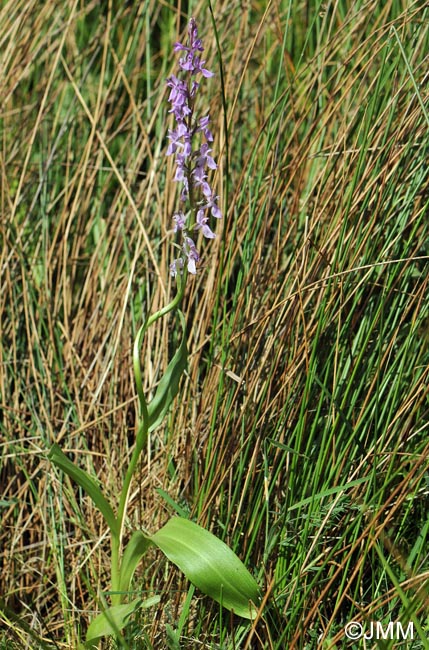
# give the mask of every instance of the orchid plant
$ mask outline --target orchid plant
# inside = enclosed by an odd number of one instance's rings
[[[254,618],[259,600],[258,584],[232,550],[214,535],[190,520],[175,516],[152,536],[141,530],[134,531],[125,544],[125,524],[128,498],[133,477],[150,432],[160,425],[178,392],[181,377],[187,365],[186,322],[180,307],[188,274],[196,274],[200,257],[195,240],[200,232],[205,239],[212,239],[216,236],[210,225],[210,216],[220,220],[222,216],[217,197],[209,184],[208,172],[217,168],[210,146],[213,140],[209,114],[197,115],[196,102],[201,78],[213,77],[213,73],[205,68],[201,55],[204,49],[198,34],[196,21],[191,17],[188,28],[186,44],[176,43],[173,50],[180,53],[178,76],[172,75],[168,80],[170,111],[174,117],[174,128],[169,130],[167,156],[174,155],[176,166],[174,180],[181,184],[180,208],[173,216],[173,229],[181,241],[175,244],[181,254],[170,264],[170,274],[177,282],[177,292],[172,301],[162,309],[148,317],[137,333],[133,351],[133,363],[140,413],[135,444],[124,478],[118,504],[112,504],[107,501],[96,479],[72,462],[55,443],[48,456],[52,462],[78,484],[90,497],[103,516],[110,531],[111,547],[111,576],[110,603],[89,625],[84,648],[97,648],[102,637],[112,635],[119,639],[132,614],[142,607],[148,607],[160,601],[158,597],[129,599],[131,584],[137,566],[148,549],[153,546],[161,550],[171,562],[181,569],[193,585],[239,616],[250,619]],[[183,333],[181,342],[159,383],[153,398],[149,403],[144,396],[140,355],[143,338],[148,328],[174,309],[177,313]]]

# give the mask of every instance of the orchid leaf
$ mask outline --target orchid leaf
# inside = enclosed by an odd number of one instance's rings
[[[120,576],[120,591],[125,592],[129,591],[132,578],[137,567],[141,559],[148,549],[153,543],[149,537],[145,535],[140,531],[135,531],[132,535],[125,549],[121,563]]]
[[[180,517],[173,517],[168,523],[150,538],[170,561],[182,570],[185,575],[196,587],[219,603],[227,609],[244,618],[251,619],[256,616],[256,606],[259,601],[259,589],[255,580],[233,551],[223,542],[208,531],[191,521]]]
[[[87,631],[86,640],[86,648],[96,648],[101,638],[107,636],[115,636],[128,624],[130,616],[139,609],[149,607],[159,603],[161,597],[155,596],[144,601],[140,598],[135,599],[129,603],[112,606],[97,616],[90,624]]]
[[[147,406],[149,421],[149,431],[156,429],[162,421],[178,391],[181,377],[187,366],[187,361],[188,355],[186,341],[186,322],[183,313],[178,310],[178,313],[182,327],[183,335],[182,341],[178,349],[171,360],[164,374],[159,383],[153,398]]]
[[[94,479],[82,469],[77,466],[65,455],[57,444],[53,444],[49,452],[48,457],[52,463],[64,472],[80,486],[92,500],[104,517],[110,529],[114,535],[118,535],[119,533],[117,520],[110,505],[103,495],[99,487]]]

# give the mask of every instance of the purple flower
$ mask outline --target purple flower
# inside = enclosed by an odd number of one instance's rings
[[[193,173],[194,184],[196,187],[201,186],[203,194],[207,197],[211,196],[211,189],[207,181],[206,182],[207,175],[205,174],[204,167],[195,167],[192,173]]]
[[[203,209],[199,209],[197,213],[195,229],[201,229],[202,234],[208,239],[212,239],[216,237],[215,233],[213,233],[207,223],[208,219]]]
[[[206,61],[201,61],[199,57],[194,56],[193,63],[193,73],[195,74],[199,72],[200,73],[205,77],[208,78],[214,76],[214,73],[205,68],[202,67],[205,62]]]
[[[173,215],[173,219],[175,223],[174,230],[176,232],[180,230],[184,230],[185,228],[185,223],[187,218],[181,210],[180,212],[176,213]]]
[[[204,50],[201,39],[198,38],[198,32],[196,22],[194,18],[191,18],[188,28],[188,37],[190,45],[186,46],[178,42],[174,46],[174,51],[176,52],[181,51],[186,53],[179,61],[179,65],[181,69],[192,74],[200,73],[205,77],[212,77],[214,73],[203,67],[205,62],[200,59],[198,52],[202,52]]]
[[[213,140],[213,136],[211,132],[208,127],[209,121],[210,121],[210,117],[208,116],[199,119],[198,127],[195,132],[200,132],[201,130],[204,134],[205,138],[207,142],[212,142]]]
[[[209,197],[209,201],[204,205],[205,210],[206,209],[210,208],[212,216],[218,219],[222,218],[222,214],[216,202],[219,197],[213,195]]]
[[[166,154],[167,156],[172,154],[176,152],[178,148],[184,148],[186,149],[186,145],[188,133],[187,127],[184,123],[180,122],[177,127],[177,129],[171,130],[169,129],[167,138],[168,137],[170,141]],[[182,141],[183,138],[185,141],[185,147]]]
[[[213,73],[207,69],[201,55],[204,49],[199,37],[195,19],[191,18],[188,27],[188,37],[186,45],[178,42],[174,46],[174,51],[182,53],[179,59],[180,76],[172,75],[167,81],[167,86],[170,90],[168,100],[171,105],[169,112],[174,114],[176,126],[168,131],[169,142],[166,155],[175,155],[176,168],[173,180],[181,184],[180,202],[190,207],[178,211],[173,215],[174,231],[182,233],[182,255],[173,261],[170,267],[170,273],[174,277],[186,267],[189,273],[195,274],[200,257],[194,241],[187,232],[200,231],[206,239],[212,239],[216,237],[209,225],[210,215],[219,219],[222,215],[217,203],[218,199],[210,186],[207,171],[217,169],[217,165],[211,154],[210,144],[213,140],[213,135],[209,127],[210,119],[208,113],[199,118],[195,113],[195,99],[200,86],[196,78],[200,75],[205,78],[213,77]]]
[[[183,258],[176,258],[170,265],[170,273],[172,277],[176,277],[178,273],[182,273],[184,263]]]
[[[170,112],[174,113],[177,120],[180,121],[192,112],[189,103],[189,94],[187,84],[179,79],[173,74],[167,81],[167,84],[171,89],[169,100],[172,105]]]
[[[207,165],[211,169],[217,169],[217,165],[212,157],[208,155],[211,150],[207,143],[203,143],[197,153],[196,161],[196,165],[199,167]]]
[[[184,240],[183,247],[183,251],[187,259],[187,265],[188,271],[192,274],[196,274],[196,262],[198,262],[200,258],[197,250],[193,241],[189,236],[185,235]]]
[[[191,47],[195,50],[203,51],[202,41],[198,37],[198,32],[196,22],[194,18],[192,17],[189,22],[188,29],[188,34],[191,45]]]
[[[179,182],[187,183],[186,173],[184,165],[182,165],[178,163],[176,170],[176,172],[173,180]]]

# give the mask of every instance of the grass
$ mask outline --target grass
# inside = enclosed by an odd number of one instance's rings
[[[427,64],[429,12],[425,2],[291,1],[228,3],[219,0],[212,5],[219,50],[207,2],[191,2],[215,77],[206,83],[204,93],[212,117],[219,170],[216,181],[225,216],[216,242],[206,250],[200,274],[188,284],[184,307],[188,325],[189,371],[166,425],[154,433],[131,494],[128,526],[154,531],[174,512],[185,513],[218,534],[234,549],[261,584],[267,599],[260,619],[253,624],[232,617],[193,589],[159,554],[153,553],[135,578],[135,591],[161,595],[161,605],[144,611],[127,629],[122,647],[243,649],[428,648],[428,540],[429,209]],[[172,254],[171,215],[177,205],[172,164],[164,155],[168,123],[165,80],[175,65],[171,47],[185,28],[189,3],[47,2],[16,0],[0,8],[2,103],[0,113],[1,152],[0,287],[1,341],[1,648],[76,648],[108,587],[109,543],[103,520],[83,493],[47,462],[46,452],[55,441],[84,468],[97,476],[110,499],[117,494],[134,439],[136,399],[131,364],[131,344],[145,314],[165,305],[172,289],[167,267]],[[177,344],[173,319],[165,319],[149,332],[144,345],[145,391],[150,395]],[[371,622],[414,624],[414,640],[347,641],[343,628],[349,621]]]

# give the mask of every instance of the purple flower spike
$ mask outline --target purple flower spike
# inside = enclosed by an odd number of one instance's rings
[[[213,72],[204,67],[205,62],[201,57],[204,48],[201,40],[198,36],[198,31],[195,19],[191,18],[188,28],[186,45],[178,42],[174,46],[174,51],[182,53],[179,59],[179,76],[173,75],[167,80],[167,86],[170,90],[168,101],[171,105],[170,113],[174,115],[176,123],[175,128],[168,131],[169,142],[166,155],[174,155],[176,166],[174,180],[182,184],[180,196],[181,203],[188,206],[178,211],[173,215],[174,231],[182,233],[182,255],[170,264],[170,273],[174,277],[182,273],[185,265],[189,273],[196,274],[200,256],[193,240],[187,233],[200,230],[204,238],[212,240],[216,236],[209,226],[210,216],[220,219],[222,215],[217,203],[218,198],[210,186],[207,171],[217,169],[217,164],[211,154],[210,144],[214,139],[209,127],[210,119],[208,113],[200,117],[196,116],[194,106],[197,93],[200,85],[196,78],[200,75],[205,78],[213,77]],[[199,138],[199,146],[195,141]]]

